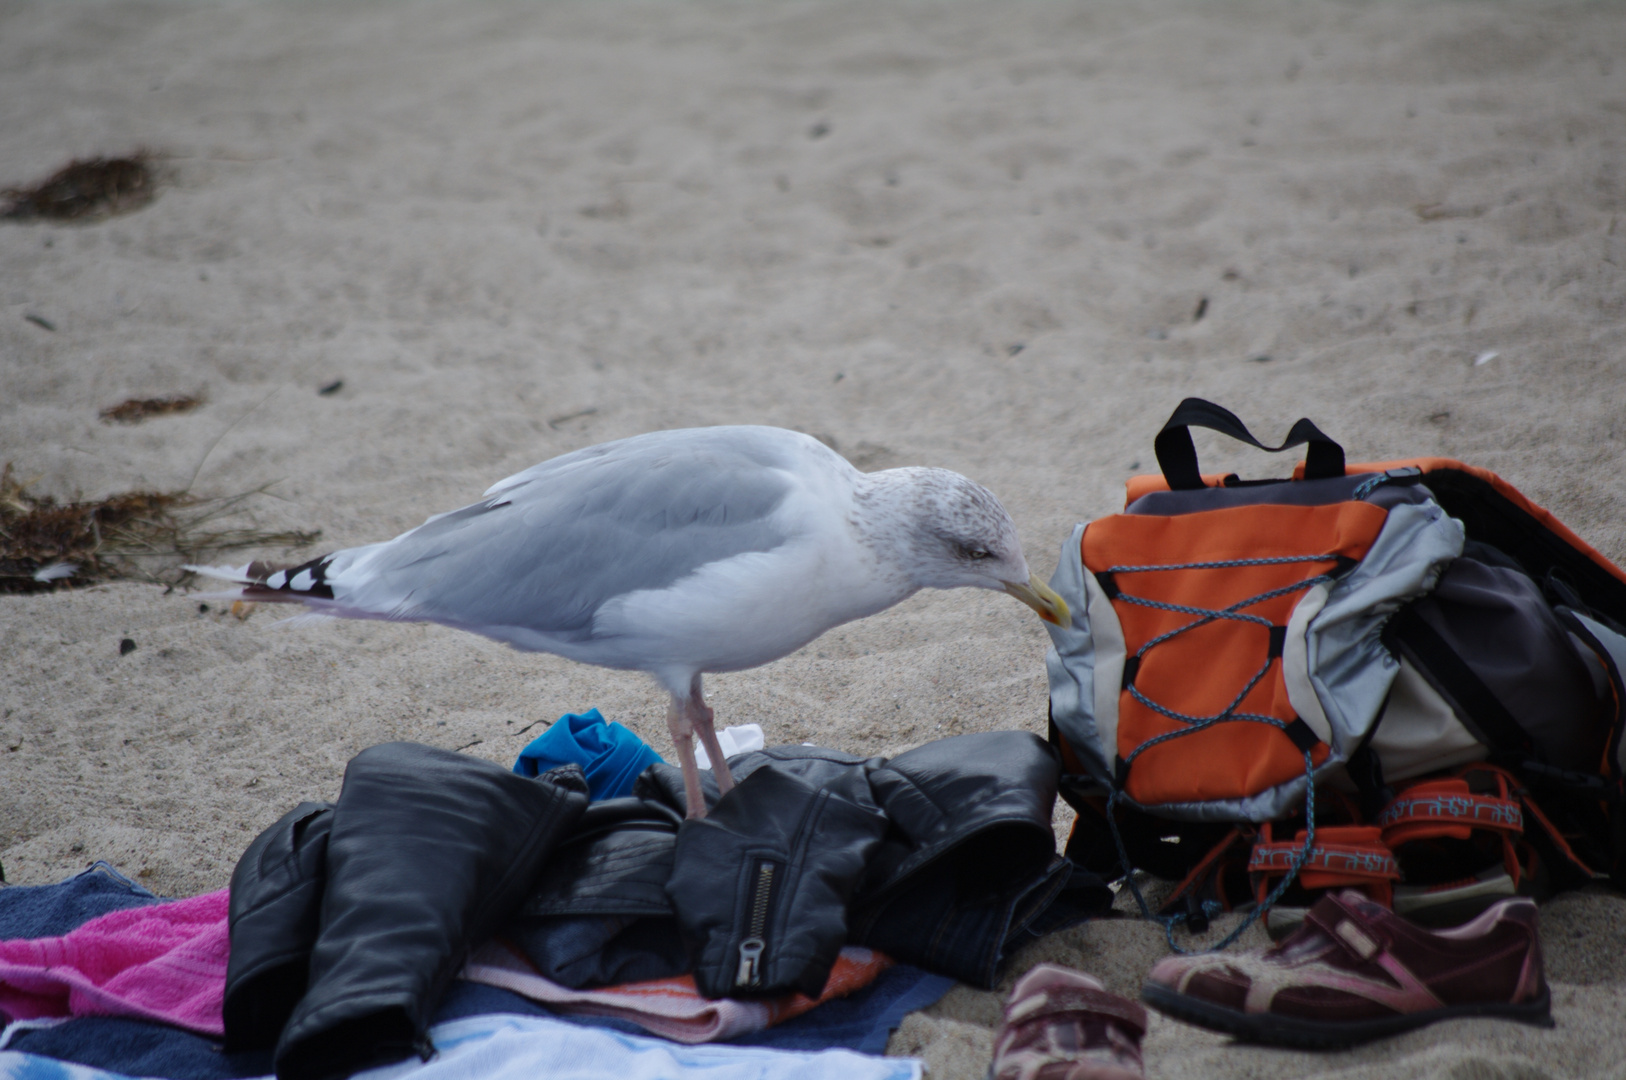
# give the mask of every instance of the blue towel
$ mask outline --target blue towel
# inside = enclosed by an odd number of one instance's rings
[[[235,1080],[265,1076],[272,1072],[272,1050],[266,1049],[226,1054],[218,1041],[157,1022],[128,1018],[94,1016],[70,1019],[57,1025],[16,1032],[5,1048],[133,1076],[164,1078],[171,1080]]]
[[[86,869],[55,885],[11,885],[0,889],[0,942],[20,937],[59,937],[108,912],[160,903],[159,899],[99,859]]]
[[[62,936],[93,918],[121,909],[158,903],[159,898],[115,870],[106,862],[98,861],[74,877],[55,885],[30,887],[12,886],[0,888],[0,940]]]
[[[663,759],[631,730],[618,723],[607,723],[595,707],[585,713],[564,715],[521,751],[513,767],[513,772],[527,776],[535,776],[559,765],[576,764],[584,769],[592,801],[620,797],[631,793],[634,781],[651,764],[663,763]]]

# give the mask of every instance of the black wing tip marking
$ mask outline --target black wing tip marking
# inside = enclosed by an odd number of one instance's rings
[[[266,563],[254,562],[248,568],[248,576],[258,579],[243,590],[243,599],[289,599],[305,597],[333,599],[335,594],[326,579],[326,571],[332,560],[332,555],[327,555],[290,568],[278,568]]]

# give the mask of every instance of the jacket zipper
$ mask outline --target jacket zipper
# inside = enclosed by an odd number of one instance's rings
[[[775,864],[767,859],[758,863],[749,901],[750,917],[747,937],[739,944],[739,962],[735,983],[736,987],[753,987],[761,984],[761,959],[765,946],[764,936],[770,906]]]

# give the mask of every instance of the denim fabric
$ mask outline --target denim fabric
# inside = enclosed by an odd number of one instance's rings
[[[968,890],[963,880],[964,866],[943,862],[912,875],[905,888],[853,913],[850,940],[979,987],[990,988],[997,982],[999,966],[1030,921],[1065,887],[1071,867],[1059,858],[1039,873],[1006,880],[991,890]]]
[[[693,967],[674,917],[627,915],[586,915],[515,919],[502,934],[549,980],[575,990],[672,977],[687,973]]]

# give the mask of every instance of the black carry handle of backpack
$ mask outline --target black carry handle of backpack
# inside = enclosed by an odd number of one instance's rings
[[[1215,430],[1268,452],[1276,452],[1308,443],[1304,479],[1321,479],[1345,476],[1345,455],[1342,447],[1323,433],[1308,419],[1298,419],[1281,446],[1270,447],[1259,442],[1233,413],[1209,401],[1195,397],[1183,399],[1155,439],[1155,453],[1164,476],[1172,490],[1195,490],[1204,487],[1189,427],[1196,426]]]

